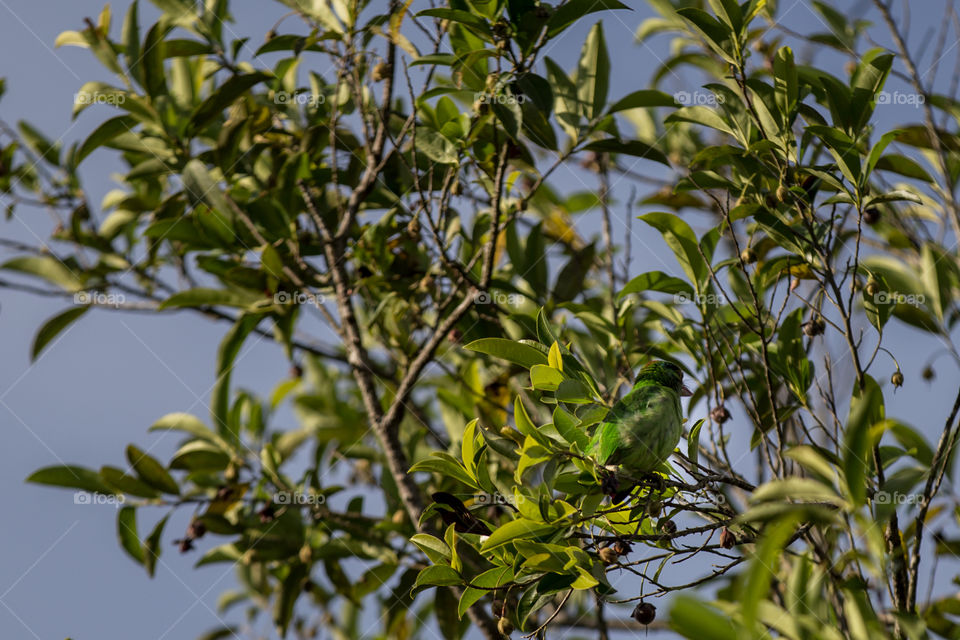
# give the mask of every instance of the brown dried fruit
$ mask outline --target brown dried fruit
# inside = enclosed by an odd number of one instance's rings
[[[721,547],[725,549],[729,549],[733,547],[736,543],[736,537],[728,528],[724,527],[721,532],[719,542]]]
[[[723,424],[729,420],[731,416],[729,411],[724,404],[720,404],[712,409],[710,413],[711,419],[718,424]]]
[[[902,373],[898,370],[892,374],[891,378],[891,382],[895,387],[899,387],[903,386],[904,381],[904,377]]]
[[[821,335],[824,333],[826,325],[822,317],[816,316],[808,322],[803,324],[802,328],[805,335],[809,337],[813,337]]]
[[[195,539],[203,537],[207,530],[205,524],[199,520],[193,520],[188,527],[186,534],[188,538]]]
[[[390,76],[390,66],[385,62],[381,62],[375,65],[371,73],[371,77],[374,82],[379,82]]]
[[[650,603],[644,602],[640,602],[635,608],[631,615],[631,617],[639,623],[645,625],[651,624],[656,619],[656,607]]]
[[[619,554],[611,547],[606,547],[601,549],[600,549],[598,554],[600,558],[604,563],[608,565],[616,562]]]
[[[497,624],[498,630],[503,636],[510,636],[514,630],[513,625],[507,618],[503,617],[499,619]]]
[[[622,540],[617,540],[612,547],[615,552],[620,556],[626,556],[631,552],[632,548],[631,544],[629,542]]]
[[[874,225],[879,221],[880,217],[880,211],[876,208],[871,207],[867,209],[863,212],[862,218],[863,222],[869,225]]]

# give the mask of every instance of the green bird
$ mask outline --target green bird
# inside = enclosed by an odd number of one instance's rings
[[[683,372],[677,365],[666,361],[652,361],[642,368],[631,391],[615,404],[593,434],[588,450],[598,463],[606,466],[615,465],[634,478],[642,478],[655,470],[669,457],[681,438],[683,421],[680,396],[692,394],[683,384]],[[620,502],[629,492],[619,492],[613,487],[605,487],[605,492],[614,496],[614,502]]]

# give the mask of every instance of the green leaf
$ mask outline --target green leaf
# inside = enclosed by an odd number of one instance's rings
[[[581,112],[577,87],[563,69],[549,57],[545,57],[545,62],[548,80],[553,90],[554,100],[554,105],[553,109],[558,123],[565,132],[575,141],[578,137],[581,120]]]
[[[410,538],[410,541],[422,550],[433,563],[438,564],[444,562],[449,562],[451,558],[451,551],[449,547],[445,542],[434,536],[427,534],[416,534]]]
[[[670,627],[683,637],[700,640],[738,640],[741,636],[734,626],[730,617],[701,602],[695,596],[680,594],[673,602],[670,612]]]
[[[166,414],[149,427],[148,431],[163,431],[170,430],[183,432],[213,443],[218,443],[223,441],[197,417],[186,413],[176,412],[174,413]]]
[[[281,638],[285,636],[290,622],[293,616],[294,608],[297,600],[304,591],[304,585],[309,573],[308,567],[302,563],[295,563],[289,566],[287,574],[280,583],[274,606],[273,619],[278,634]]]
[[[628,282],[618,294],[618,298],[622,298],[627,295],[645,291],[657,291],[669,294],[683,293],[692,298],[695,293],[690,284],[682,279],[670,276],[661,271],[652,271],[638,275]]]
[[[187,135],[192,136],[198,133],[219,118],[224,110],[253,87],[262,82],[272,79],[271,75],[265,73],[258,72],[254,73],[234,75],[222,84],[193,111],[187,129]]]
[[[103,466],[100,470],[100,476],[107,484],[116,490],[131,495],[147,498],[155,498],[159,496],[159,492],[137,478],[126,474],[121,469],[110,466]]]
[[[131,132],[138,123],[138,119],[132,116],[119,116],[107,120],[94,130],[84,141],[77,152],[74,158],[74,163],[78,165],[91,153],[98,148],[106,144],[119,135],[124,133]]]
[[[731,40],[734,34],[731,27],[721,22],[703,10],[695,8],[685,7],[675,12],[691,23],[694,32],[699,34],[710,48],[728,63],[736,66],[737,61]]]
[[[669,167],[672,166],[664,153],[652,146],[639,140],[634,140],[622,142],[615,139],[605,139],[592,142],[584,147],[585,150],[629,155],[657,162]]]
[[[52,256],[46,255],[42,256],[23,256],[12,259],[0,265],[0,269],[15,271],[41,278],[70,292],[76,292],[82,289],[83,284],[80,276],[64,263]]]
[[[131,558],[135,560],[138,564],[144,564],[144,550],[140,539],[137,532],[136,512],[136,508],[128,506],[124,506],[118,511],[117,520],[117,526],[118,536],[121,546]]]
[[[465,345],[465,349],[493,356],[524,367],[528,369],[537,364],[548,364],[547,355],[531,346],[510,340],[499,338],[482,338]]]
[[[40,469],[29,476],[26,481],[31,483],[78,489],[94,493],[112,494],[115,492],[105,484],[97,472],[74,465],[57,465]]]
[[[656,212],[639,216],[640,219],[657,229],[662,235],[667,244],[673,251],[677,260],[691,281],[697,284],[698,289],[705,285],[709,276],[707,267],[699,251],[697,238],[688,224],[677,216],[670,213]]]
[[[701,429],[705,421],[704,419],[699,419],[690,430],[688,437],[688,457],[693,463],[695,468],[697,464],[699,455],[699,438]]]
[[[458,161],[458,155],[456,145],[434,129],[425,126],[418,129],[416,140],[416,149],[435,162],[442,164],[456,164]]]
[[[31,351],[31,360],[36,360],[38,356],[47,345],[66,328],[86,312],[90,307],[86,305],[69,308],[50,318],[43,324],[36,334]]]
[[[570,0],[556,9],[547,22],[547,35],[551,38],[565,29],[573,23],[587,14],[603,10],[630,9],[630,7],[616,0]]]
[[[857,388],[854,392],[844,433],[843,469],[848,489],[856,507],[864,504],[866,497],[867,473],[872,464],[872,445],[869,434],[870,427],[884,419],[884,398],[879,386],[872,377],[866,376],[865,387],[862,392]]]
[[[457,613],[461,619],[468,609],[495,588],[503,586],[513,581],[514,573],[511,567],[495,567],[484,572],[470,581],[471,586],[464,589],[459,602]]]
[[[473,488],[478,489],[477,483],[461,465],[453,459],[448,457],[439,457],[448,455],[440,452],[433,452],[433,456],[420,461],[414,464],[409,470],[410,473],[425,471],[437,473],[444,477],[455,479],[468,486]]]
[[[455,570],[448,566],[442,565],[432,565],[423,570],[419,573],[415,584],[415,588],[430,586],[445,586],[458,585],[463,583],[463,579]]]
[[[180,491],[178,484],[164,467],[154,458],[131,443],[126,450],[126,458],[141,480],[150,486],[168,494],[179,495]]]
[[[218,183],[214,179],[203,162],[193,158],[184,167],[182,174],[184,189],[190,201],[195,205],[199,202],[206,204],[209,208],[218,212],[229,221],[233,219],[233,210]],[[228,235],[232,236],[232,228],[225,229]]]
[[[606,102],[609,86],[610,63],[603,33],[602,22],[597,22],[589,33],[582,49],[576,73],[576,82],[579,100],[585,118],[590,121],[599,116],[602,112]]]
[[[140,46],[139,23],[138,4],[139,0],[133,0],[128,9],[125,18],[122,30],[121,39],[124,44],[124,55],[130,76],[136,80],[139,84],[143,85],[143,76],[140,66]]]
[[[223,471],[229,465],[230,457],[223,450],[205,441],[196,440],[185,444],[175,452],[170,463],[170,469],[180,469],[192,471]]]
[[[703,106],[691,106],[689,107],[684,107],[673,112],[664,119],[665,124],[676,122],[689,122],[712,128],[732,136],[737,137],[727,122],[715,111]]]
[[[633,92],[617,101],[609,108],[608,113],[614,113],[630,109],[656,107],[662,106],[677,107],[678,105],[673,96],[657,90],[646,89]]]
[[[259,296],[248,292],[233,290],[202,288],[193,288],[173,294],[158,306],[158,310],[188,307],[224,306],[246,309],[263,299]]]
[[[161,519],[155,526],[144,543],[143,550],[144,561],[143,562],[148,574],[151,578],[154,576],[156,563],[162,551],[161,540],[163,531],[169,517],[169,513]]]
[[[542,365],[538,364],[531,367],[530,372],[531,383],[534,389],[552,391],[556,391],[558,387],[565,379],[562,373],[556,369],[546,365]]]
[[[467,11],[447,8],[437,8],[420,11],[417,16],[422,16],[440,18],[461,24],[474,30],[478,35],[490,37],[490,25],[488,21]]]
[[[495,529],[482,545],[480,551],[484,553],[508,543],[516,539],[532,539],[553,531],[557,529],[554,525],[538,522],[521,517],[506,523]]]
[[[745,577],[745,586],[740,598],[743,605],[743,613],[745,626],[749,629],[753,629],[759,605],[767,596],[774,573],[771,567],[775,566],[785,545],[794,531],[802,516],[798,513],[791,513],[785,515],[781,520],[768,525],[758,546],[755,556]]]
[[[235,361],[245,340],[261,320],[263,316],[252,314],[243,314],[225,335],[218,348],[216,369],[217,373],[217,379],[212,391],[211,417],[217,432],[232,442],[239,441],[239,434],[232,432],[229,417],[230,393],[230,380]]]
[[[59,143],[52,142],[38,130],[28,123],[24,121],[20,121],[17,125],[24,143],[42,160],[56,166],[60,165],[59,157],[60,147]]]

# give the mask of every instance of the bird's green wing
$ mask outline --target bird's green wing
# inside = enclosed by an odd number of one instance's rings
[[[636,388],[616,403],[594,433],[590,450],[600,464],[614,464],[623,465],[636,473],[648,471],[662,463],[673,449],[682,431],[679,398],[673,390],[657,385],[645,385]]]
[[[604,422],[599,425],[590,443],[590,449],[600,464],[606,464],[609,459],[616,451],[620,444],[619,428],[614,422]]]

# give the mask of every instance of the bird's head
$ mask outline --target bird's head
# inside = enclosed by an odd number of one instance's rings
[[[693,394],[683,383],[683,372],[679,366],[671,362],[660,360],[656,360],[648,363],[642,367],[638,375],[636,382],[650,382],[673,389],[682,396],[689,396]]]

